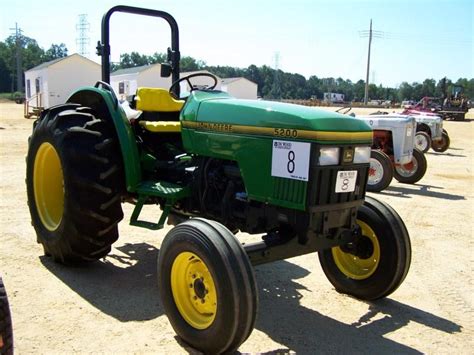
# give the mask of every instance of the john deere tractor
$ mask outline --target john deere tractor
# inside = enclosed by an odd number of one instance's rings
[[[239,100],[215,89],[218,80],[211,74],[203,74],[212,81],[207,86],[193,84],[199,74],[180,78],[180,59],[178,26],[174,18],[165,12],[118,5],[104,14],[98,51],[102,57],[102,80],[91,87],[79,88],[64,104],[45,110],[34,124],[27,157],[27,190],[32,223],[46,255],[63,264],[94,261],[105,257],[118,237],[118,224],[123,218],[121,203],[133,203],[135,207],[130,219],[131,225],[158,230],[167,222],[174,226],[162,241],[158,259],[158,282],[161,302],[173,328],[185,342],[206,353],[220,353],[235,350],[249,336],[254,326],[258,303],[258,292],[253,266],[309,253],[318,253],[322,269],[336,290],[364,300],[375,300],[391,294],[402,283],[409,269],[411,254],[409,235],[403,221],[393,209],[384,203],[365,196],[373,132],[367,124],[347,116],[295,105],[253,100]],[[171,42],[167,63],[162,63],[162,76],[172,76],[171,88],[139,88],[130,103],[135,113],[128,117],[109,84],[109,20],[115,11],[163,18],[171,26]],[[154,221],[146,221],[140,216],[143,205],[159,205],[162,214]],[[237,238],[239,231],[263,235],[261,241],[242,245]],[[188,86],[189,94],[179,95],[182,82]]]

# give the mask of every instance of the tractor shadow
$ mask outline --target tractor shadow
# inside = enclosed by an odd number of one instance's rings
[[[279,261],[269,265],[259,266],[256,270],[260,301],[259,311],[257,317],[256,328],[267,334],[276,342],[288,349],[275,349],[266,354],[285,354],[292,353],[301,354],[328,353],[332,354],[361,353],[394,354],[392,353],[419,354],[417,350],[384,337],[388,334],[402,328],[412,321],[437,330],[451,334],[461,332],[461,326],[451,321],[390,299],[386,299],[375,302],[366,302],[368,306],[367,314],[362,315],[355,323],[347,324],[301,305],[300,301],[303,296],[299,291],[306,288],[294,280],[307,276],[309,272],[305,269],[286,261]]]
[[[122,322],[151,320],[158,317],[164,313],[159,300],[156,276],[156,264],[158,249],[148,243],[140,243],[136,244],[125,244],[114,249],[106,258],[94,263],[82,266],[66,266],[55,263],[51,258],[44,256],[39,258],[46,268],[66,285],[92,305],[104,313],[113,317]]]
[[[411,198],[410,194],[411,195],[416,195],[435,198],[451,200],[466,200],[465,196],[446,193],[445,192],[435,191],[436,190],[442,190],[445,188],[436,186],[419,184],[413,184],[411,185],[405,185],[408,187],[395,186],[389,185],[385,190],[378,193],[382,195],[393,196],[407,198]]]
[[[457,154],[442,152],[431,152],[432,151],[424,153],[427,154],[435,156],[448,156],[452,157],[465,158],[466,156],[467,155]],[[455,150],[457,149],[451,148],[448,149],[452,150],[450,149]]]

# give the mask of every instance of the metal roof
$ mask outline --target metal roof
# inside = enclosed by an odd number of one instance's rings
[[[71,57],[75,56],[79,56],[79,57],[87,60],[97,65],[99,65],[99,64],[79,54],[75,53],[74,54],[64,57],[59,58],[46,62],[27,70],[25,72],[38,70],[46,68],[64,60],[68,59]]]
[[[146,65],[128,68],[123,69],[119,69],[111,73],[112,76],[119,75],[132,74],[139,73],[148,69],[156,65],[160,65],[158,63],[156,64]]]

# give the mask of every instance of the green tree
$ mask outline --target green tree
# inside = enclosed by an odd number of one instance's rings
[[[15,36],[13,35],[6,38],[4,43],[0,41],[0,62],[4,63],[0,65],[0,72],[4,74],[1,77],[1,83],[2,90],[5,90],[5,83],[9,83],[11,88],[6,91],[17,90],[16,83],[16,78],[17,74],[16,67],[16,62],[17,48],[22,60],[22,78],[23,76],[23,72],[44,62],[44,50],[38,46],[37,41],[24,35],[20,35],[17,40]]]
[[[68,50],[65,44],[63,43],[62,43],[58,45],[56,44],[52,44],[50,48],[45,52],[43,60],[48,61],[60,58],[65,57],[68,55]]]
[[[434,97],[436,94],[436,81],[433,79],[425,79],[422,84],[421,91],[421,93],[422,97],[426,96],[430,97]]]

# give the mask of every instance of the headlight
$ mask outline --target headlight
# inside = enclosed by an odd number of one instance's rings
[[[406,132],[406,136],[409,137],[411,137],[412,136],[413,128],[410,124],[409,126],[407,126]]]
[[[336,147],[333,147],[329,148],[321,148],[320,151],[319,161],[319,165],[323,166],[330,165],[338,165],[339,163],[339,154],[340,148]]]
[[[368,147],[356,147],[354,152],[354,156],[353,163],[369,163],[370,161],[371,151],[371,147],[366,146]]]

